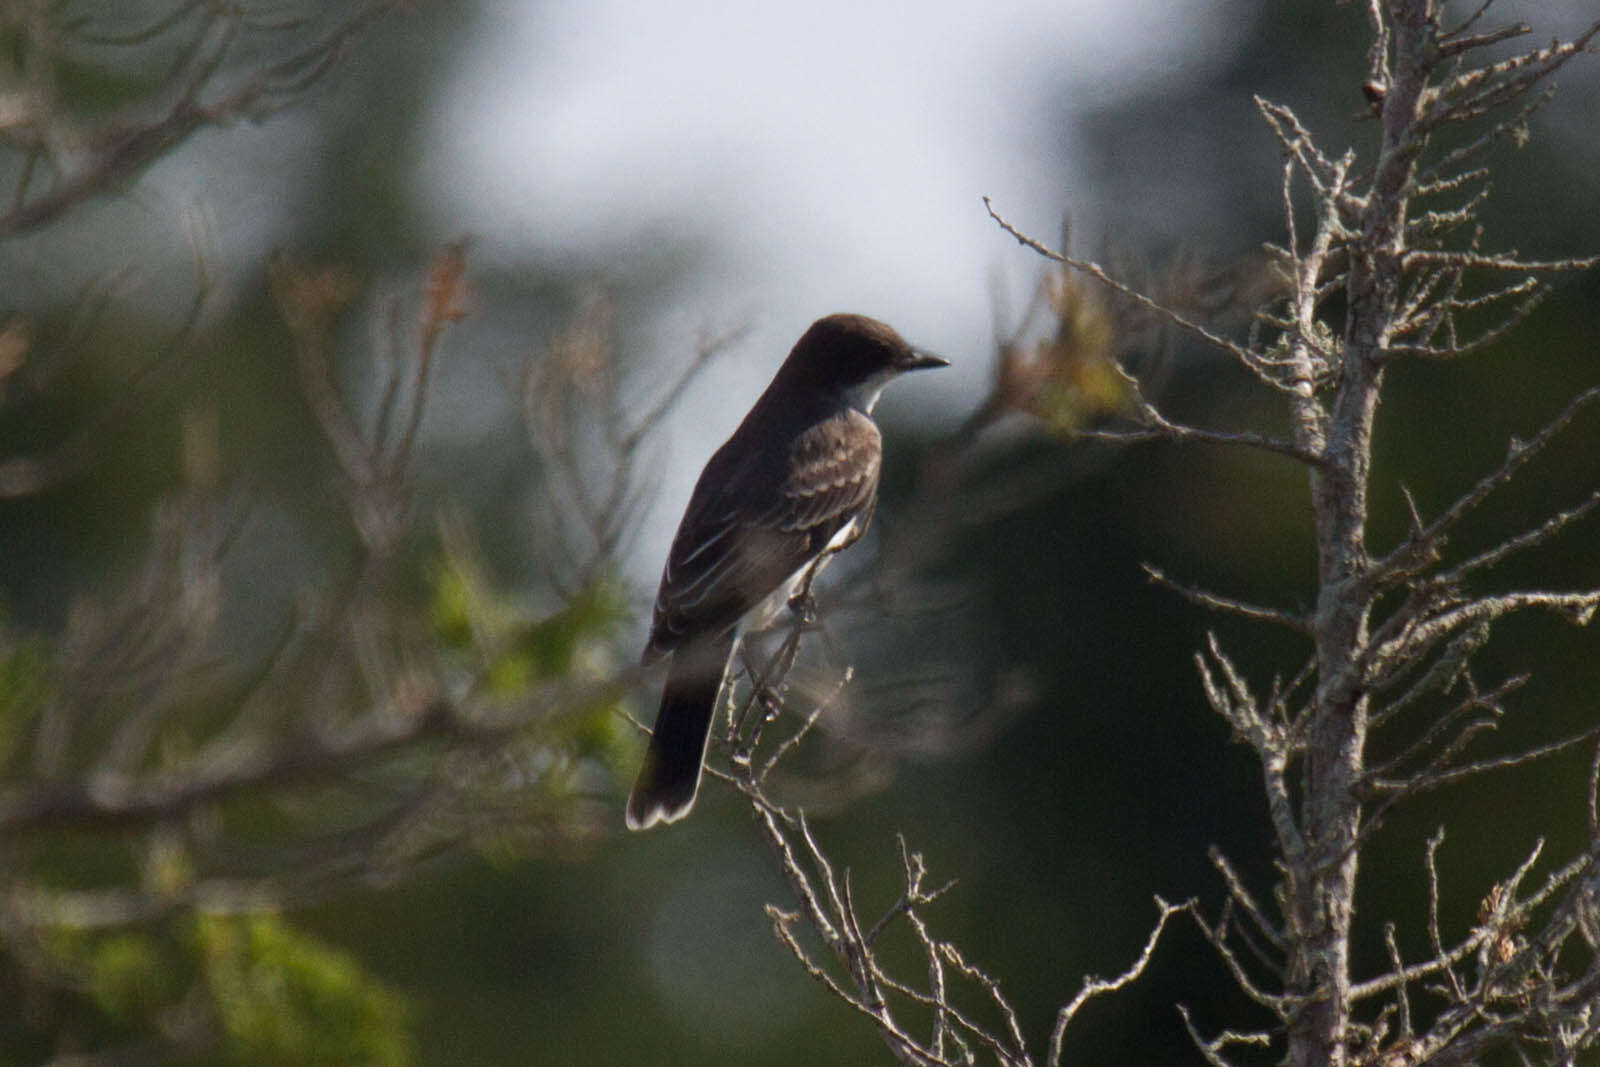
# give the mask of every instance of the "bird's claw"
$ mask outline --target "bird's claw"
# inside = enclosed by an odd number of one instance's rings
[[[798,618],[805,628],[809,629],[817,624],[818,612],[816,602],[808,588],[791,596],[787,603],[788,609]]]

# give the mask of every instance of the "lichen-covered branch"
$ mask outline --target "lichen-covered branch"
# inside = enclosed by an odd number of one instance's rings
[[[1207,431],[1173,424],[1125,366],[1136,430],[1101,436],[1252,445],[1304,462],[1315,525],[1316,585],[1310,611],[1288,611],[1173,582],[1151,566],[1154,579],[1205,609],[1303,634],[1309,645],[1310,671],[1264,695],[1214,635],[1196,659],[1207,702],[1259,759],[1277,851],[1276,915],[1265,914],[1240,872],[1220,861],[1230,900],[1221,919],[1201,926],[1240,991],[1278,1018],[1276,1031],[1226,1030],[1212,1039],[1184,1012],[1191,1036],[1207,1063],[1223,1064],[1249,1047],[1268,1042],[1296,1067],[1470,1062],[1494,1046],[1539,1047],[1557,1064],[1595,1043],[1600,989],[1591,975],[1565,973],[1557,957],[1574,932],[1593,860],[1579,856],[1536,895],[1517,896],[1534,860],[1494,889],[1485,927],[1450,945],[1438,921],[1439,884],[1431,850],[1433,958],[1407,962],[1391,932],[1389,973],[1359,980],[1350,954],[1361,852],[1393,809],[1445,784],[1546,758],[1595,740],[1594,729],[1505,754],[1474,754],[1508,711],[1523,675],[1480,686],[1472,663],[1501,619],[1536,608],[1585,626],[1600,606],[1600,589],[1472,589],[1508,558],[1572,530],[1596,510],[1596,495],[1528,522],[1524,530],[1449,563],[1445,543],[1467,514],[1511,479],[1593,403],[1600,388],[1587,389],[1431,521],[1414,505],[1410,534],[1384,554],[1369,547],[1374,424],[1387,369],[1399,360],[1456,360],[1507,342],[1550,290],[1548,275],[1591,269],[1597,257],[1543,259],[1487,249],[1478,219],[1489,192],[1483,150],[1524,126],[1546,99],[1549,75],[1592,48],[1600,21],[1571,38],[1504,57],[1486,51],[1525,35],[1527,27],[1481,25],[1490,3],[1447,30],[1438,0],[1366,0],[1370,45],[1360,86],[1376,120],[1372,145],[1329,152],[1288,106],[1258,98],[1257,107],[1283,152],[1281,187],[1287,240],[1268,249],[1283,283],[1258,312],[1246,343],[1218,334],[1095,263],[1052,250],[988,210],[1003,229],[1043,256],[1164,317],[1172,326],[1245,368],[1282,399],[1292,430],[1289,440],[1264,440],[1249,430]],[[1432,147],[1442,126],[1488,126],[1445,152]],[[1431,1018],[1420,1008],[1424,986],[1442,975],[1447,1006]],[[1356,1004],[1379,995],[1393,997],[1375,1023],[1357,1015]],[[1408,740],[1388,741],[1400,722],[1414,723]],[[1457,202],[1423,208],[1421,200],[1449,195]],[[1231,924],[1234,906],[1251,921]],[[1374,760],[1375,744],[1393,751]]]

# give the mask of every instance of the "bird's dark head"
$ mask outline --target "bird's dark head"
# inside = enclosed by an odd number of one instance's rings
[[[883,386],[895,376],[911,370],[947,366],[949,361],[911,346],[893,328],[878,320],[858,314],[832,314],[816,321],[797,342],[779,374],[793,382],[819,388],[844,390],[855,405],[869,414]]]

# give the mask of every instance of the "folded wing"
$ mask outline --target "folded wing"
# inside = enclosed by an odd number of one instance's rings
[[[813,560],[853,520],[863,527],[872,514],[881,468],[881,437],[870,419],[855,410],[848,410],[815,424],[792,439],[785,455],[764,457],[732,439],[707,463],[674,540],[655,603],[652,630],[643,658],[649,664],[679,646],[686,634],[710,634],[735,627],[741,617]]]

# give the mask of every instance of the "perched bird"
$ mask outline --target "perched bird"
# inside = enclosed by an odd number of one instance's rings
[[[654,606],[652,630],[642,658],[646,665],[671,657],[653,736],[627,805],[626,824],[635,830],[682,818],[693,806],[715,709],[739,631],[769,624],[784,607],[814,561],[859,539],[874,510],[881,465],[881,435],[870,415],[885,383],[905,371],[948,365],[945,360],[913,348],[885,323],[860,315],[838,314],[819,319],[805,332],[735,432],[710,458],[699,478],[671,546]]]

